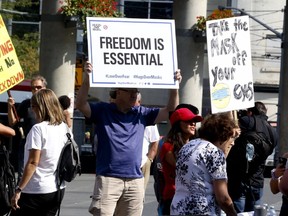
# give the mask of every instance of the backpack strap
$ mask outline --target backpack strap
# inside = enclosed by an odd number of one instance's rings
[[[270,138],[269,140],[271,141],[274,147],[275,147],[277,143],[275,142],[278,140],[275,140],[274,134],[272,130],[272,126],[266,121],[265,120],[266,129],[267,127]]]
[[[270,137],[267,137],[267,134],[266,133],[262,133],[265,135],[265,138],[269,138],[271,137],[272,138],[273,137],[271,133],[272,133],[271,128],[269,127],[271,127],[266,120],[263,120],[260,118],[253,116],[255,122],[254,127],[256,132],[263,132],[263,128],[264,129],[266,128],[268,132]]]
[[[57,191],[57,195],[58,209],[57,216],[60,216],[61,202],[62,204],[61,197],[61,191],[60,187],[62,183],[63,182],[59,180],[59,183],[57,180],[57,186],[58,190]],[[64,124],[66,125],[67,131],[66,135],[69,141],[70,140],[71,142],[71,131],[67,124],[65,122]],[[63,147],[64,149],[65,144]]]
[[[272,130],[272,126],[265,120],[263,120],[257,117],[253,116],[255,121],[255,128],[256,132],[260,132],[264,130],[266,130],[266,133],[260,133],[263,134],[264,138],[270,142],[272,144],[273,148],[276,146],[276,141]],[[268,137],[267,135],[267,131],[269,135]],[[261,124],[262,126],[262,127],[260,126]],[[261,130],[260,128],[261,128],[263,129]]]

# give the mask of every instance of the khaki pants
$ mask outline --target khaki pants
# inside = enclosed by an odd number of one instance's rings
[[[149,181],[150,175],[151,162],[148,158],[146,162],[141,168],[144,178],[144,188],[146,191],[147,186]]]
[[[144,189],[143,184],[144,178],[133,179],[117,178],[112,177],[96,176],[94,189],[94,193],[92,197],[92,201],[88,211],[95,216],[132,216],[141,216],[143,209]]]

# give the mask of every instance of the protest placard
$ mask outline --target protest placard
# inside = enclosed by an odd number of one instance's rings
[[[24,74],[21,67],[16,54],[15,49],[8,33],[4,22],[1,15],[0,16],[0,36],[1,34],[0,41],[0,94],[8,90],[19,83],[24,80]]]
[[[139,19],[125,18],[111,18],[89,17],[87,21],[88,55],[89,59],[93,66],[93,70],[90,81],[91,87],[108,87],[143,88],[160,88],[173,89],[178,88],[178,83],[174,79],[174,74],[177,69],[177,56],[174,20]]]
[[[243,109],[254,106],[254,93],[251,56],[249,16],[239,16],[230,18],[207,21],[206,26],[207,32],[207,45],[209,68],[210,92],[212,113],[224,112],[227,111]]]

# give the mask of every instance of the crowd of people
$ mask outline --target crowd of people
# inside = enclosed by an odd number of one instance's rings
[[[165,183],[159,202],[162,210],[157,212],[162,215],[220,215],[235,216],[241,212],[253,211],[254,205],[260,204],[263,192],[265,157],[258,156],[258,147],[255,146],[251,156],[245,144],[245,150],[241,150],[244,137],[253,132],[262,133],[266,143],[271,146],[266,146],[267,154],[272,152],[278,142],[276,131],[267,121],[267,110],[264,104],[260,102],[255,102],[255,106],[247,110],[247,114],[238,119],[234,118],[231,112],[212,114],[202,117],[196,107],[190,104],[179,104],[179,94],[178,89],[171,89],[167,105],[162,108],[141,106],[141,95],[137,88],[115,88],[110,91],[110,102],[89,103],[87,100],[89,88],[89,78],[93,68],[88,61],[85,65],[86,76],[76,98],[75,107],[83,113],[85,117],[95,124],[95,134],[97,138],[95,185],[89,210],[91,214],[95,215],[135,216],[142,215],[145,192],[149,178],[151,165],[156,158],[160,159]],[[67,110],[70,105],[70,99],[66,96],[57,97],[53,91],[47,88],[47,83],[44,77],[37,75],[31,79],[32,98],[22,102],[16,111],[12,109],[15,103],[13,98],[8,98],[8,115],[10,127],[16,124],[24,129],[23,136],[19,145],[19,153],[18,180],[14,195],[11,200],[12,215],[56,215],[59,205],[65,194],[65,183],[62,184],[60,190],[57,188],[55,172],[61,151],[66,141],[66,134],[72,127],[71,118]],[[288,215],[288,188],[287,153],[282,157],[285,162],[279,163],[273,171],[270,183],[271,192],[275,194],[281,192],[283,196],[283,202],[280,215]],[[169,119],[171,127],[167,134],[162,139],[163,144],[159,145],[160,139],[156,124]],[[15,131],[9,127],[0,124],[0,134],[6,136],[15,136]],[[181,72],[176,70],[174,79],[181,83]],[[244,156],[238,160],[236,156],[242,152]]]

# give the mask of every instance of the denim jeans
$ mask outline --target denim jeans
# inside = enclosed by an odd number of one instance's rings
[[[282,198],[282,204],[279,216],[287,216],[288,214],[288,198],[287,197],[283,195]]]
[[[260,205],[261,203],[261,199],[263,195],[263,188],[258,188],[251,186],[250,187],[246,185],[242,184],[241,185],[241,193],[240,197],[236,198],[237,199],[233,198],[233,200],[234,206],[237,212],[237,213],[244,212],[254,211],[254,205]]]

